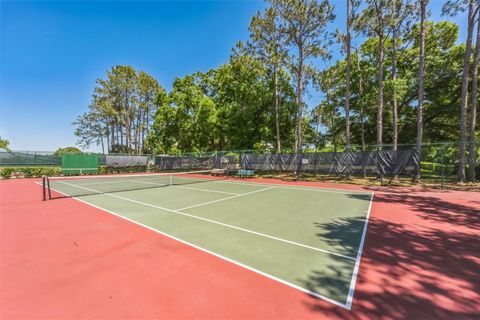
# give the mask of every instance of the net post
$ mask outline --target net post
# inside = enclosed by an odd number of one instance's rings
[[[47,186],[48,194],[48,199],[51,200],[52,198],[51,194],[50,181],[48,177],[46,177]]]
[[[169,185],[172,186],[173,186],[173,174],[170,173],[169,176]]]
[[[46,201],[46,177],[44,176],[42,176],[42,200],[45,201]]]

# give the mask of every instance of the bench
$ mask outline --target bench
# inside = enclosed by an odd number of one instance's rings
[[[213,169],[211,173],[214,176],[219,176],[226,175],[227,173],[227,169]]]
[[[242,170],[238,170],[237,175],[239,177],[246,178],[255,176],[254,175],[254,170],[248,170],[240,169]]]

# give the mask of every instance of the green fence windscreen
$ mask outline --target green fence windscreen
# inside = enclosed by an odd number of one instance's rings
[[[62,157],[62,162],[61,169],[63,174],[89,174],[98,173],[98,155],[94,154],[63,154]]]

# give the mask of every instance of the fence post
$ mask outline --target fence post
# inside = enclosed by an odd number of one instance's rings
[[[362,175],[364,179],[366,179],[366,175],[365,164],[366,158],[370,156],[369,155],[365,149],[364,147],[361,152],[362,156]]]
[[[441,152],[441,190],[444,190],[444,184],[445,176],[444,178],[445,173],[444,166],[444,155],[446,151],[445,145],[442,145]]]
[[[277,171],[276,172],[278,177],[279,176],[281,175],[281,166],[280,157],[280,153],[278,153],[278,149],[277,151],[274,155],[275,162],[275,166],[273,172]]]
[[[337,178],[337,159],[336,148],[336,144],[334,144],[334,182],[336,182]]]
[[[379,165],[380,161],[379,162],[380,152],[380,148],[381,148],[378,144],[376,147],[377,158],[376,156],[377,162],[377,168],[380,174],[380,181],[382,187],[383,185],[383,171],[381,165]]]

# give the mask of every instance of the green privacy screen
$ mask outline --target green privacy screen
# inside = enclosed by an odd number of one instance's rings
[[[61,169],[63,174],[87,174],[98,173],[98,155],[94,154],[63,154],[62,157],[62,162]]]

